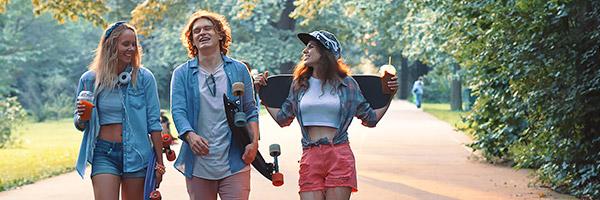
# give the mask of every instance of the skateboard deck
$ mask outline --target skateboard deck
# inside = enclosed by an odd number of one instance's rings
[[[157,189],[156,184],[156,178],[155,174],[156,172],[154,169],[156,165],[156,157],[154,153],[153,154],[153,155],[149,161],[147,166],[145,179],[144,186],[144,200],[147,200],[160,199],[160,193],[155,189]]]
[[[240,110],[235,103],[229,100],[226,95],[223,95],[224,106],[226,114],[227,121],[230,128],[232,132],[233,145],[238,145],[244,149],[245,149],[246,145],[250,144],[251,140],[248,131],[245,126],[243,127],[237,127],[234,123],[234,114]],[[266,178],[273,181],[273,176],[274,172],[278,172],[277,162],[273,163],[267,163],[261,153],[258,151],[255,160],[252,162],[252,166],[261,174]]]
[[[268,107],[276,108],[280,108],[283,103],[288,96],[292,80],[292,75],[275,75],[267,78],[267,85],[260,88],[259,95],[261,102]],[[352,77],[357,81],[363,95],[372,108],[375,109],[381,108],[388,104],[391,99],[391,94],[385,94],[382,88],[381,77],[373,75],[353,75]]]

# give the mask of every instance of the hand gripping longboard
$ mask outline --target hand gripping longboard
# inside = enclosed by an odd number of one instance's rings
[[[224,93],[223,99],[226,116],[228,124],[232,132],[233,145],[239,145],[240,149],[245,149],[246,145],[250,144],[251,140],[248,131],[245,126],[238,126],[235,118],[237,113],[241,112],[241,110],[236,102],[230,101]],[[266,178],[272,181],[273,186],[281,186],[283,183],[283,174],[279,173],[279,167],[277,158],[280,154],[280,150],[279,145],[271,145],[270,150],[270,155],[274,157],[274,163],[267,163],[260,152],[258,151],[255,159],[252,163],[252,166],[262,175]]]
[[[275,75],[267,78],[267,85],[260,88],[259,95],[262,103],[268,107],[276,108],[280,108],[287,97],[291,89],[290,87],[292,82],[292,75]],[[382,81],[382,77],[371,75],[353,75],[352,77],[356,80],[364,97],[374,110],[375,109],[381,108],[390,103],[392,92],[384,91],[385,86],[381,84],[386,82]],[[389,77],[383,77],[383,80],[388,79],[389,81]]]

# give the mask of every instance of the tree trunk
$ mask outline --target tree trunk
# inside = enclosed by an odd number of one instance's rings
[[[410,87],[412,86],[409,80],[409,74],[410,72],[408,64],[408,59],[402,56],[401,55],[401,60],[400,71],[398,79],[399,83],[399,89],[397,93],[400,100],[401,99],[405,100],[408,98],[410,91]]]
[[[454,65],[453,70],[451,86],[451,93],[450,98],[451,104],[450,102],[451,110],[454,111],[462,111],[462,103],[461,84],[460,77],[457,72],[459,68],[459,66],[458,65]]]
[[[275,23],[275,27],[282,30],[289,30],[293,31],[295,28],[295,19],[289,17],[290,14],[295,8],[293,4],[294,0],[286,0],[285,7],[280,16],[280,17],[279,21]],[[292,73],[295,63],[291,62],[287,62],[285,63],[284,63],[279,66],[280,72],[282,74],[287,74]]]

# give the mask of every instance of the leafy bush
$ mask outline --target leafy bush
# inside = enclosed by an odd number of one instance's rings
[[[19,102],[18,102],[16,97],[10,97],[8,98],[0,97],[0,148],[4,148],[18,146],[20,141],[16,135],[16,131],[17,125],[22,124],[25,118],[25,113]]]
[[[469,127],[467,131],[474,135],[475,141],[470,146],[491,160],[504,160],[513,162],[517,168],[536,168],[540,182],[560,192],[568,193],[584,198],[600,199],[600,91],[600,1],[560,1],[533,0],[529,1],[490,1],[439,3],[449,17],[437,23],[446,24],[449,41],[456,41],[449,49],[472,74],[469,82],[478,98],[468,119]]]

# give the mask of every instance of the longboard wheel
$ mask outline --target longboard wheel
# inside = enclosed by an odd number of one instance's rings
[[[283,174],[278,172],[272,175],[272,184],[275,186],[280,186],[284,184]]]
[[[276,157],[274,156],[279,156],[281,153],[280,149],[280,145],[278,144],[271,144],[269,147],[269,152],[271,156]]]
[[[157,190],[155,190],[151,192],[150,195],[150,199],[153,200],[161,200],[162,198],[162,197],[159,191]]]
[[[166,154],[167,160],[170,161],[174,161],[176,159],[176,155],[174,151],[170,149],[169,149],[165,152]]]
[[[162,135],[162,139],[163,147],[164,147],[168,146],[172,144],[173,138],[168,134],[164,134]]]

